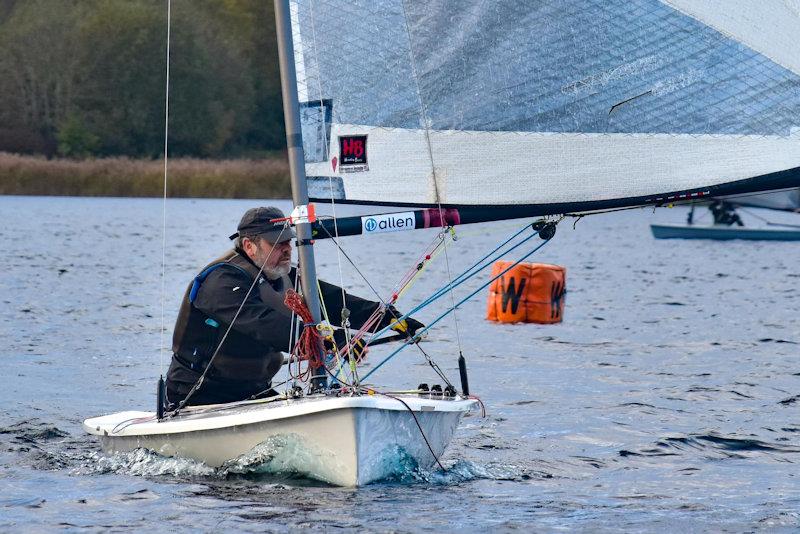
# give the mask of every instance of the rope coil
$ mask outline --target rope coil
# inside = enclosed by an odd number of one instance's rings
[[[287,307],[301,318],[304,327],[292,353],[298,365],[298,373],[294,377],[305,382],[313,371],[324,365],[321,354],[324,354],[323,339],[318,330],[319,325],[314,321],[311,313],[300,294],[291,288],[286,291],[284,302]],[[304,372],[300,372],[300,365],[302,361],[309,361],[309,368]]]

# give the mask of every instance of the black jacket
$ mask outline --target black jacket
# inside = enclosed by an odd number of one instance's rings
[[[296,272],[293,268],[289,275],[273,281],[260,276],[214,360],[203,384],[191,397],[189,404],[205,404],[231,402],[246,399],[269,388],[272,377],[280,370],[283,360],[282,351],[289,351],[291,323],[291,312],[283,303],[286,290],[294,286]],[[233,250],[206,266],[188,287],[182,301],[173,336],[173,356],[167,376],[167,396],[170,403],[181,402],[198,380],[226,331],[260,269],[243,252]],[[352,327],[359,329],[380,304],[347,294],[346,301]],[[339,326],[342,306],[342,293],[339,287],[320,281],[321,292],[330,320]]]

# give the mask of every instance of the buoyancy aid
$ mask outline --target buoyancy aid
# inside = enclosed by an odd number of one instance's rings
[[[206,265],[188,286],[182,300],[173,336],[173,359],[167,378],[168,390],[175,396],[185,396],[203,372],[226,332],[234,309],[242,302],[253,280],[257,280],[255,287],[264,309],[264,317],[243,317],[241,321],[262,322],[246,325],[267,332],[257,338],[242,332],[237,326],[242,326],[238,317],[215,357],[201,390],[207,390],[203,396],[213,402],[224,402],[242,399],[263,390],[280,368],[283,360],[282,350],[288,349],[291,313],[284,304],[285,291],[293,285],[288,275],[272,280],[267,279],[242,251],[232,250]],[[203,311],[195,305],[198,298],[205,304]],[[220,310],[213,309],[218,299]]]

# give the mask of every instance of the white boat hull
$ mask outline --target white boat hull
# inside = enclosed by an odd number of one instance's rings
[[[88,433],[100,436],[103,450],[112,453],[145,448],[164,456],[190,458],[214,467],[259,465],[266,471],[295,473],[341,486],[360,486],[389,477],[408,467],[408,462],[426,468],[433,466],[451,439],[461,417],[475,406],[475,400],[437,398],[403,395],[404,404],[394,398],[377,396],[341,397],[309,397],[268,402],[255,402],[192,408],[176,418],[157,422],[152,412],[125,412],[89,419],[83,423]],[[424,433],[425,439],[415,421],[415,417]]]

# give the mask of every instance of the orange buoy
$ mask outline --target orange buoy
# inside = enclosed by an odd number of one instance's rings
[[[490,284],[487,311],[487,319],[504,323],[529,322],[544,324],[558,323],[562,321],[564,309],[566,288],[565,284],[566,268],[556,265],[536,263],[520,263]],[[498,261],[493,265],[492,277],[496,276],[514,263],[507,261]]]

